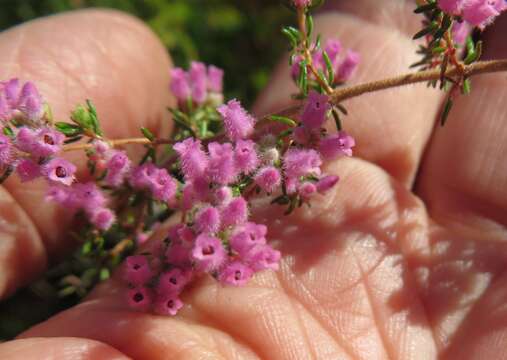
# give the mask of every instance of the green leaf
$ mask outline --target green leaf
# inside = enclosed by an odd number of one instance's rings
[[[441,115],[440,122],[441,126],[444,126],[446,122],[453,105],[453,101],[450,96],[449,96],[444,106],[444,108]]]
[[[85,107],[79,104],[71,114],[71,120],[75,123],[81,127],[85,129],[91,129],[92,124],[91,126],[92,121],[89,113]]]
[[[97,135],[102,136],[103,134],[100,128],[100,124],[99,124],[97,112],[95,107],[91,101],[92,100],[87,99],[86,101],[88,108],[89,113],[90,115],[91,125],[93,132]]]
[[[315,42],[314,48],[315,50],[319,50],[321,47],[321,34],[318,34]]]
[[[307,38],[310,39],[312,35],[314,26],[313,18],[310,13],[308,13],[306,18],[307,30],[306,28],[307,34]]]
[[[332,112],[333,118],[334,118],[337,130],[340,131],[342,130],[342,126],[340,117],[338,112],[335,107],[334,109],[333,107]]]
[[[304,60],[300,62],[300,71],[298,81],[298,86],[301,90],[305,97],[307,96],[308,92],[308,81],[307,64],[305,60]]]
[[[142,133],[148,140],[153,141],[155,140],[155,136],[153,134],[148,128],[142,127],[140,129]]]
[[[63,298],[71,295],[75,293],[76,291],[76,287],[74,286],[68,286],[62,289],[63,290],[58,291],[58,296],[59,298]]]
[[[69,137],[73,137],[79,135],[83,133],[82,127],[78,125],[66,123],[64,122],[59,122],[55,123],[55,128],[60,132]]]
[[[92,249],[92,241],[88,240],[82,245],[81,252],[82,255],[87,255],[91,253]]]
[[[431,23],[430,25],[424,28],[415,34],[412,39],[415,40],[434,32],[438,29],[438,24],[434,23]]]
[[[417,7],[414,11],[414,13],[418,14],[423,13],[430,11],[431,11],[437,8],[437,4],[435,3],[431,3],[429,4],[425,4]]]
[[[111,274],[110,275],[110,270],[107,268],[102,268],[99,275],[100,281],[103,281],[109,279]]]
[[[334,80],[334,70],[330,59],[326,51],[323,51],[322,53],[325,61],[327,72],[327,80],[329,84],[333,84]]]
[[[14,138],[15,136],[15,135],[12,129],[7,125],[5,126],[4,126],[2,130],[4,134],[5,135],[11,138]]]
[[[468,95],[471,91],[471,83],[470,79],[466,78],[468,79],[464,79],[462,87],[462,92],[464,95]]]
[[[297,126],[297,124],[294,120],[287,117],[275,115],[271,115],[269,118],[270,120],[285,124],[286,125],[293,127]]]
[[[295,48],[297,47],[299,42],[300,36],[299,31],[292,27],[289,26],[282,28],[282,33],[287,36],[290,42],[292,47]]]
[[[467,39],[467,55],[464,60],[464,64],[468,65],[478,60],[482,54],[482,42],[478,41],[476,45],[474,47],[473,41],[470,37],[468,38]]]
[[[64,144],[68,144],[76,142],[82,139],[84,137],[82,136],[74,136],[76,137],[71,137],[66,139],[64,142]]]

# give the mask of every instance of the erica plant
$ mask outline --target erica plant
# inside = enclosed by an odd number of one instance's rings
[[[338,39],[328,39],[324,44],[314,32],[311,11],[323,1],[295,0],[285,2],[295,13],[297,27],[287,26],[282,31],[289,40],[291,73],[298,90],[293,96],[298,102],[294,109],[256,119],[235,99],[224,99],[222,92],[223,71],[215,66],[193,61],[187,70],[179,68],[172,69],[168,88],[177,100],[177,107],[169,108],[175,127],[172,138],[157,138],[146,128],[140,129],[140,138],[110,139],[101,129],[99,115],[90,101],[76,107],[67,122],[57,122],[34,84],[13,79],[0,83],[0,119],[3,125],[0,140],[1,181],[14,174],[26,183],[42,177],[48,183],[46,200],[57,203],[75,216],[77,227],[73,234],[83,244],[71,260],[49,271],[45,280],[57,288],[60,297],[85,295],[97,282],[108,278],[112,269],[120,264],[125,287],[125,299],[133,308],[174,316],[183,305],[180,295],[196,278],[211,276],[225,286],[243,286],[257,271],[274,271],[278,270],[281,253],[270,244],[270,229],[264,224],[256,222],[251,218],[252,200],[269,197],[271,206],[283,206],[287,216],[297,207],[310,206],[313,198],[339,185],[339,176],[324,173],[323,166],[326,161],[353,154],[355,141],[344,129],[342,122],[347,113],[342,101],[365,93],[418,82],[424,82],[448,92],[441,119],[445,122],[456,96],[471,93],[470,77],[482,73],[507,70],[507,60],[480,61],[482,44],[472,35],[488,26],[507,6],[504,0],[419,0],[415,12],[420,13],[423,27],[413,38],[421,40],[419,52],[422,59],[414,65],[419,71],[355,86],[346,86],[363,56],[352,49],[344,49]],[[87,156],[88,173],[76,175],[76,166],[62,156],[67,151],[83,151]],[[149,239],[161,223],[171,217],[177,220],[159,242]],[[129,146],[144,146],[145,152],[141,159],[131,159],[124,149]]]

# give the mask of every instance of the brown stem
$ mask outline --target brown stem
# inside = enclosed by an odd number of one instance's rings
[[[345,100],[359,96],[363,94],[411,84],[433,80],[438,80],[440,77],[440,69],[433,69],[424,71],[405,74],[372,82],[336,89],[331,94],[331,102],[337,104]],[[456,67],[449,68],[444,75],[450,77],[461,74],[466,77],[480,74],[507,71],[507,58],[501,60],[481,61],[463,67],[463,72]],[[110,140],[107,142],[113,146],[119,146],[129,144],[151,144],[155,145],[164,144],[173,144],[175,141],[167,139],[158,139],[152,142],[146,138],[125,138],[127,139]],[[88,143],[86,144],[65,145],[62,150],[66,151],[81,150],[91,148],[92,144]],[[290,116],[300,109],[300,105],[295,105],[285,109],[276,114]],[[224,134],[217,134],[216,136],[204,140],[205,143],[212,141],[220,140]],[[257,125],[268,123],[267,119],[274,114],[269,114],[261,119]]]
[[[113,140],[105,140],[111,147],[115,147],[130,144],[149,144],[153,145],[172,144],[176,142],[168,139],[156,139],[152,141],[148,139],[143,137],[144,138],[129,138]],[[77,144],[67,145],[63,146],[63,151],[70,151],[83,150],[88,149],[93,147],[93,143],[88,143],[84,144]]]
[[[343,88],[337,89],[331,94],[331,101],[336,104],[344,100],[359,96],[363,94],[401,86],[411,84],[440,79],[440,69],[430,70],[405,74],[394,77],[357,85]],[[463,71],[463,76],[468,77],[480,74],[507,71],[507,58],[502,60],[480,61],[473,64],[464,66]],[[452,67],[447,70],[445,75],[449,77],[461,74],[461,70],[456,67]]]

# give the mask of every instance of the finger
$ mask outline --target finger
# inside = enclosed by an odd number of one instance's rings
[[[94,360],[98,359],[103,360],[112,360],[129,359],[110,346],[94,341],[86,339],[70,338],[31,338],[29,339],[15,340],[0,344],[0,358],[6,360],[28,360],[32,359],[45,360]]]
[[[421,204],[401,186],[394,183],[384,172],[368,163],[355,159],[342,159],[328,169],[331,174],[338,171],[343,180],[335,190],[313,202],[311,208],[301,208],[290,216],[282,216],[280,208],[255,210],[257,219],[269,225],[269,238],[274,241],[284,255],[279,273],[267,271],[258,274],[247,286],[239,288],[220,285],[208,278],[185,290],[183,298],[187,305],[175,318],[129,312],[124,299],[124,285],[116,281],[100,285],[88,301],[33,328],[21,336],[61,336],[64,324],[66,334],[100,340],[135,358],[159,358],[154,354],[170,351],[182,351],[188,358],[206,351],[219,357],[226,349],[242,354],[245,358],[308,359],[435,358],[436,351],[423,306],[419,301],[410,265],[403,257],[423,256],[427,249],[424,210]],[[100,321],[103,331],[94,331]]]
[[[422,152],[432,128],[441,98],[438,93],[422,84],[377,92],[343,102],[350,114],[343,119],[345,129],[356,138],[355,155],[379,165],[397,179],[410,186],[417,170]],[[421,17],[412,13],[414,3],[397,0],[382,2],[382,11],[378,10],[378,0],[350,1],[333,2],[333,9],[341,12],[331,12],[317,17],[315,34],[320,33],[326,38],[336,37],[342,41],[345,48],[350,48],[359,52],[362,59],[356,75],[352,79],[351,84],[371,81],[408,72],[409,65],[420,60],[416,53],[417,43],[411,40],[412,31],[420,26]],[[290,78],[287,61],[283,60],[274,73],[272,80],[266,90],[259,98],[255,110],[259,113],[269,113],[285,107],[289,104],[289,94],[297,91]]]
[[[505,212],[507,208],[507,168],[505,164],[505,154],[507,150],[507,129],[505,122],[507,111],[504,103],[507,96],[507,73],[499,73],[492,75],[481,75],[472,79],[473,90],[470,96],[459,96],[456,100],[446,125],[436,129],[430,143],[420,175],[418,191],[427,203],[432,216],[441,223],[452,224],[468,232],[474,227],[479,234],[505,241],[507,237]],[[507,56],[507,45],[504,36],[507,26],[507,16],[504,15],[485,35],[485,45],[484,60]]]
[[[48,103],[52,105],[55,116],[58,120],[68,119],[70,112],[74,106],[88,98],[95,103],[107,137],[114,138],[139,135],[139,126],[145,126],[154,131],[168,132],[169,122],[164,111],[171,101],[167,90],[169,59],[164,48],[156,37],[145,25],[131,17],[114,11],[90,10],[49,17],[33,21],[0,34],[0,78],[18,77],[35,82]],[[0,271],[0,295],[13,289],[21,272],[30,273],[41,270],[46,260],[46,253],[40,249],[45,248],[49,257],[71,245],[71,238],[63,236],[72,216],[69,212],[43,200],[47,185],[43,180],[21,185],[13,176],[5,184],[5,188],[16,202],[25,213],[21,223],[8,225],[21,228],[36,228],[39,234],[33,241],[42,242],[42,246],[37,246],[31,257],[23,259],[24,269],[16,270],[17,275],[4,279],[4,270]],[[2,245],[11,249],[13,253],[29,253],[23,247],[27,242],[11,236]],[[2,219],[11,218],[13,209],[4,205],[0,211]],[[0,263],[0,269],[8,268],[9,258]],[[21,232],[9,230],[2,226],[2,231]],[[77,155],[71,154],[73,161]]]

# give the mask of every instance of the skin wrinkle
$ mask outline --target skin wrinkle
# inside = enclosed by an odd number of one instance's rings
[[[205,314],[206,318],[215,320],[216,324],[211,327],[219,331],[227,334],[233,338],[236,342],[250,351],[256,356],[260,359],[264,359],[266,357],[261,356],[262,352],[258,349],[256,345],[243,336],[238,332],[233,332],[226,328],[223,322],[218,321],[218,316],[214,315],[212,311],[207,311],[203,308],[194,303],[192,306],[200,315]],[[215,299],[215,303],[218,303],[219,299],[218,295],[218,291],[216,291],[216,285],[212,284],[203,288],[203,292],[207,289],[211,289],[214,293]],[[261,288],[264,290],[266,288]],[[217,326],[222,325],[219,327]]]
[[[297,300],[307,312],[320,326],[323,331],[331,338],[335,340],[340,347],[350,358],[354,358],[356,355],[353,348],[347,344],[342,337],[338,337],[334,332],[334,329],[330,328],[328,324],[325,323],[321,317],[323,315],[328,318],[328,322],[332,324],[331,316],[324,311],[318,314],[314,311],[312,306],[301,300],[296,292],[291,288],[286,286],[282,278],[283,274],[282,273],[278,274],[277,272],[277,277],[282,288],[285,292],[299,299]],[[316,299],[307,287],[300,281],[294,281],[299,285],[299,289],[305,293],[310,299],[315,307],[320,302]],[[287,272],[289,272],[289,276],[293,276],[295,278],[296,276],[291,270],[287,269]]]
[[[386,354],[388,359],[394,359],[392,352],[392,348],[390,350],[388,341],[383,333],[383,324],[378,317],[378,312],[374,304],[372,299],[372,295],[369,289],[369,283],[359,260],[353,248],[350,253],[355,260],[357,268],[360,270],[361,276],[363,280],[363,285],[368,303],[372,312],[372,319],[374,323],[379,337],[382,345]]]

